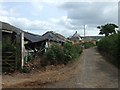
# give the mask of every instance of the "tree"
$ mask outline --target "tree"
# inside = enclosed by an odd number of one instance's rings
[[[100,33],[98,34],[105,34],[105,36],[107,36],[111,34],[115,34],[116,33],[115,29],[119,27],[118,26],[114,24],[107,24],[99,26],[96,28],[100,29]]]

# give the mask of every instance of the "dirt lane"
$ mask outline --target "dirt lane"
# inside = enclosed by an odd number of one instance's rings
[[[37,71],[26,74],[14,74],[10,76],[8,75],[3,76],[3,87],[15,87],[19,88],[23,87],[32,88],[69,88],[117,88],[118,86],[118,69],[111,64],[104,60],[104,58],[100,55],[96,49],[96,47],[95,47],[93,48],[92,48],[84,50],[81,56],[79,61],[78,61],[74,64],[69,65],[62,68],[56,69],[54,69],[58,67],[53,67],[53,70],[41,71]]]
[[[76,68],[71,78],[68,79],[63,81],[51,84],[49,84],[42,87],[47,88],[118,88],[118,69],[111,64],[104,60],[104,58],[100,55],[96,49],[96,47],[95,47],[93,48],[92,48],[84,50],[83,54],[82,54],[80,62],[78,68]]]
[[[17,72],[13,73],[10,75],[3,75],[2,78],[2,87],[5,88],[40,88],[45,85],[48,84],[62,81],[68,79],[73,75],[74,71],[77,67],[80,61],[79,59],[77,62],[70,64],[66,65],[68,66],[63,65],[59,65],[55,66],[52,65],[41,68],[42,69],[37,69],[37,68],[33,70],[29,73],[21,73]]]

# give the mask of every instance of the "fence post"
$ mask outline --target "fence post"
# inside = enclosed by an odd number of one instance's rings
[[[24,63],[24,33],[22,31],[21,36],[21,69],[23,69]]]

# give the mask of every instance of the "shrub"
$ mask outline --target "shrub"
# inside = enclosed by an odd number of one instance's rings
[[[45,60],[44,61],[46,62],[43,62],[47,65],[51,65],[50,64],[54,65],[59,64],[66,64],[76,59],[77,58],[78,58],[82,51],[81,47],[78,45],[73,45],[70,43],[66,43],[62,46],[55,44],[50,47],[45,54]]]
[[[83,44],[85,49],[92,48],[90,47],[96,46],[92,43],[90,42],[86,42]]]
[[[57,44],[53,44],[47,51],[45,54],[45,60],[46,64],[58,64],[62,62],[62,58],[63,54],[62,48],[58,45]]]
[[[112,61],[112,63],[117,64],[119,59],[120,53],[119,54],[120,50],[119,46],[120,44],[120,34],[116,34],[106,37],[103,38],[103,39],[98,42],[97,47],[98,45],[98,50],[102,53],[106,54],[108,57],[109,55],[108,59],[109,57]]]
[[[78,58],[82,51],[81,47],[78,45],[73,45],[70,43],[65,43],[63,46],[64,55],[64,59],[65,63],[67,63],[77,58]]]

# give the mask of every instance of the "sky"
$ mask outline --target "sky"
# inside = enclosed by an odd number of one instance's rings
[[[101,0],[102,1],[96,0],[72,0],[30,0],[19,0],[21,1],[15,0],[0,0],[0,21],[6,22],[19,28],[25,31],[31,32],[32,33],[41,35],[48,31],[53,31],[61,34],[65,36],[66,37],[72,36],[75,32],[76,30],[82,37],[84,34],[84,24],[85,26],[85,35],[88,36],[95,36],[99,34],[99,29],[98,31],[97,26],[103,25],[109,23],[113,23],[117,25],[118,25],[118,1],[116,0],[107,0],[109,1]]]

